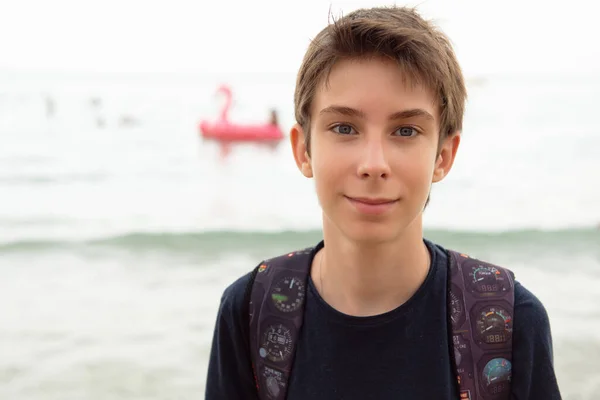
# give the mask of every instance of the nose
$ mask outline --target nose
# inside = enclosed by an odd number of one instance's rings
[[[369,178],[388,178],[390,174],[390,167],[387,158],[386,152],[385,139],[381,137],[366,137],[361,150],[361,157],[357,172],[360,178],[364,179]]]

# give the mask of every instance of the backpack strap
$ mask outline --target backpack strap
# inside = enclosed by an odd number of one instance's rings
[[[472,258],[454,251],[448,251],[450,275],[448,282],[448,322],[452,346],[450,353],[456,374],[461,400],[504,400],[510,398],[512,347],[512,332],[514,308],[514,275],[510,270]],[[303,321],[307,282],[314,249],[312,247],[265,261],[256,269],[247,292],[249,299],[250,332],[249,336],[252,367],[259,398],[263,400],[285,400],[297,345]]]
[[[308,248],[265,261],[258,268],[250,294],[249,306],[250,320],[250,351],[254,376],[260,400],[285,400],[297,343],[303,321],[307,282],[312,259],[311,254],[315,248]]]
[[[454,251],[449,251],[450,274],[448,294],[448,304],[449,324],[451,328],[453,350],[451,354],[455,367],[459,387],[460,399],[479,400],[499,400],[510,399],[511,391],[513,317],[514,313],[514,275],[510,270],[478,260]]]

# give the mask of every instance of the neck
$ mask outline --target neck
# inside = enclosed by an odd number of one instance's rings
[[[350,240],[334,228],[324,225],[324,238],[325,246],[315,258],[312,276],[319,292],[326,302],[340,312],[351,315],[360,316],[378,315],[393,310],[407,301],[418,289],[424,281],[430,268],[430,254],[423,241],[421,221],[419,217],[397,240],[383,243],[361,243]]]

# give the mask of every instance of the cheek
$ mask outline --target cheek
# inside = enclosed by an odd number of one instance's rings
[[[326,140],[319,138],[313,142],[311,163],[314,177],[317,182],[317,185],[326,185],[324,184],[335,182],[340,179],[341,171],[347,163],[348,158],[344,156],[344,152],[340,151],[339,147],[333,146]]]
[[[349,172],[347,163],[348,163],[347,157],[345,157],[339,152],[332,154],[327,154],[319,152],[312,161],[314,183],[317,194],[322,204],[330,201],[343,191],[344,187],[348,180],[348,176]]]
[[[412,186],[427,185],[431,182],[435,165],[434,157],[426,157],[424,152],[416,152],[410,157],[406,157],[401,160],[397,169],[405,182],[409,183]]]
[[[336,185],[338,186],[342,182],[342,178],[340,170],[339,158],[331,158],[329,159],[319,159],[313,160],[313,176],[318,189],[321,193],[331,191]]]

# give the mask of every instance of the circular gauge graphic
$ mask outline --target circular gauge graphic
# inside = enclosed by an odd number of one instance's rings
[[[471,287],[476,291],[482,293],[493,293],[505,290],[504,289],[504,278],[501,272],[496,268],[491,266],[477,265],[472,267],[472,269],[469,275]]]
[[[274,398],[278,397],[285,386],[285,383],[283,382],[284,374],[280,371],[265,366],[262,372],[262,381],[264,382],[264,386],[267,390],[269,395]]]
[[[271,293],[271,298],[276,308],[285,313],[293,312],[299,309],[305,297],[305,290],[303,281],[301,279],[293,277],[285,277],[276,283]]]
[[[262,346],[259,350],[261,356],[265,357],[274,362],[280,362],[285,360],[290,357],[292,350],[292,333],[290,329],[281,324],[276,324],[274,325],[270,325],[263,334]]]
[[[278,379],[272,376],[267,378],[266,382],[266,386],[269,392],[272,396],[276,397],[279,395],[280,389]]]
[[[511,339],[513,327],[512,316],[504,308],[497,306],[489,306],[482,309],[476,317],[476,333],[480,342],[491,344],[504,343]]]
[[[453,285],[450,291],[450,317],[452,324],[455,328],[460,326],[464,322],[464,318],[465,313],[463,301],[462,303],[461,298],[461,294],[460,290]]]
[[[511,367],[511,362],[504,358],[493,358],[485,366],[482,373],[482,383],[487,393],[493,395],[497,395],[505,392],[510,389],[511,373],[512,365]]]

